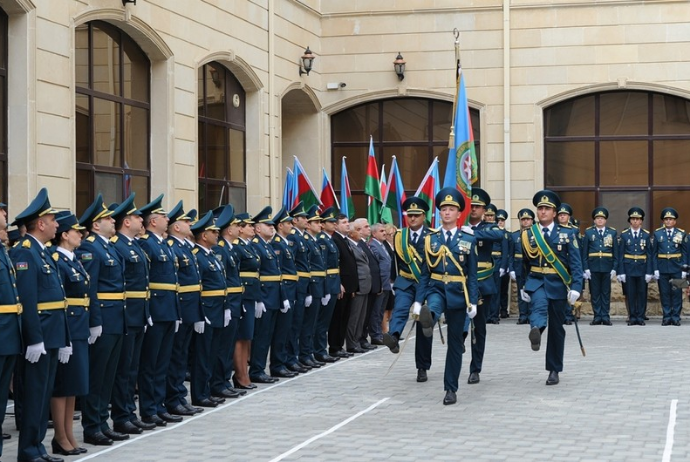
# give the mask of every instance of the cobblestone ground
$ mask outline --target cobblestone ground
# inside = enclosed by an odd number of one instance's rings
[[[614,327],[591,326],[583,319],[581,330],[588,356],[581,357],[573,325],[567,328],[565,368],[558,386],[545,387],[544,351],[532,352],[527,338],[528,326],[516,325],[514,317],[498,325],[490,325],[481,383],[467,386],[468,354],[464,357],[457,405],[442,406],[445,349],[435,332],[433,363],[427,383],[417,383],[414,365],[414,337],[410,339],[395,366],[388,372],[394,357],[385,347],[273,385],[264,385],[240,399],[232,400],[223,406],[107,448],[89,446],[86,456],[66,460],[125,461],[310,461],[383,460],[408,461],[428,460],[561,461],[680,461],[690,460],[690,327],[660,327],[660,320],[652,319],[646,327],[627,327],[622,319],[614,320]],[[4,460],[15,460],[17,435],[9,415],[4,429],[13,435],[4,447]],[[48,449],[52,434],[50,430],[45,442]],[[669,431],[675,413],[675,426]]]

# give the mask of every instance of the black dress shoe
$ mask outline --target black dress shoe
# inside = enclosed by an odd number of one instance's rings
[[[42,455],[40,459],[43,462],[64,462],[64,459],[56,457],[51,456],[47,454]],[[78,455],[76,454],[69,454],[72,455]]]
[[[319,367],[322,367],[326,365],[326,363],[318,360],[313,357],[309,358],[310,362],[315,364]]]
[[[443,400],[443,404],[446,405],[451,405],[456,403],[457,401],[456,393],[452,391],[448,390]]]
[[[65,455],[69,456],[82,454],[81,453],[78,449],[73,449],[67,450],[61,447],[61,446],[54,438],[51,442],[52,450],[53,454]]]
[[[641,326],[645,326],[647,324],[643,321],[638,321],[637,324]]]
[[[468,384],[476,384],[480,382],[480,380],[479,373],[475,372],[471,372],[468,378]]]
[[[393,334],[385,333],[383,336],[383,341],[384,345],[388,347],[391,352],[395,354],[399,353],[400,350],[399,345],[399,341],[398,337]]]
[[[422,328],[423,335],[428,338],[433,336],[433,332],[434,322],[433,317],[429,308],[427,305],[422,305],[419,316],[419,322]]]
[[[555,385],[559,383],[559,377],[558,372],[554,371],[551,371],[546,382],[546,385]]]
[[[348,358],[352,356],[352,355],[348,353],[344,350],[339,350],[333,353],[330,353],[332,357],[333,356],[343,358]]]
[[[315,355],[315,359],[321,362],[326,363],[333,363],[339,360],[341,358],[335,358],[329,355]]]
[[[537,327],[533,327],[530,331],[528,335],[529,340],[530,340],[532,350],[535,351],[539,351],[541,342],[541,332],[539,328]]]
[[[612,322],[609,320],[604,320],[606,321],[601,321],[602,326],[603,325],[612,326]]]
[[[198,401],[194,401],[193,404],[195,406],[214,408],[218,406],[218,403],[210,400],[211,399],[205,399]]]
[[[156,426],[163,427],[167,425],[167,422],[156,415],[151,415],[153,416],[145,416],[140,419],[145,423],[150,424],[152,423],[156,425]]]
[[[251,382],[247,385],[242,385],[234,375],[232,379],[234,387],[234,388],[242,390],[251,390],[257,388],[256,385],[252,384]]]
[[[675,326],[680,326],[681,324],[681,322],[679,321],[674,321],[673,324]]]
[[[113,444],[113,440],[108,437],[101,432],[90,434],[84,434],[84,442],[90,444],[100,446],[109,446]]]
[[[276,378],[272,378],[263,372],[262,374],[255,376],[250,376],[250,379],[252,382],[266,384],[271,384],[276,382],[279,380]]]
[[[88,450],[86,448],[82,447],[78,447],[74,449],[80,452],[78,453],[80,454],[84,454],[88,452]]]
[[[365,350],[373,350],[377,348],[377,346],[373,345],[368,342],[364,341],[366,342],[361,342],[360,347]]]
[[[132,422],[127,421],[123,422],[114,423],[113,430],[122,434],[139,434],[143,433],[143,429],[133,424]]]
[[[119,432],[111,429],[107,429],[102,432],[106,437],[107,437],[113,440],[114,441],[122,441],[127,440],[131,437],[127,434]]]
[[[236,393],[240,396],[243,396],[247,394],[247,391],[234,388],[235,387],[228,387],[227,390],[229,390],[231,392]]]
[[[204,409],[200,407],[195,407],[188,403],[185,403],[183,406],[189,411],[195,413],[193,414],[197,414],[200,413],[204,411]]]
[[[208,399],[213,402],[220,404],[224,403],[226,401],[225,398],[222,398],[214,396],[210,396]]]
[[[650,320],[649,319],[645,314],[644,319],[644,321]]]
[[[224,398],[228,398],[232,399],[237,398],[242,395],[237,391],[234,391],[234,389],[224,389],[219,391],[211,392],[211,396],[213,397]]]
[[[311,370],[315,367],[307,365],[302,362],[298,360],[296,363],[298,367],[300,367],[304,369]]]
[[[179,416],[174,416],[167,412],[163,412],[165,413],[158,413],[158,416],[163,420],[170,423],[177,423],[182,422],[183,418]]]
[[[156,424],[154,423],[146,423],[139,419],[136,419],[130,422],[137,427],[145,431],[149,430],[153,430],[156,426]]]
[[[170,408],[166,408],[169,414],[180,416],[191,416],[195,414],[197,412],[191,411],[181,404],[178,404],[177,406]]]
[[[590,325],[601,325],[602,322],[598,320],[594,320],[590,322]]]
[[[367,351],[357,346],[355,346],[355,347],[347,349],[347,352],[352,353],[359,354],[364,353]]]
[[[287,369],[293,372],[300,373],[304,373],[308,372],[311,368],[307,368],[303,367],[300,365],[295,363],[287,366]]]
[[[287,369],[287,368],[283,367],[283,368],[273,371],[271,371],[271,377],[287,378],[291,378],[297,376],[298,374]]]
[[[428,380],[427,371],[424,369],[418,369],[417,372],[417,376],[416,381],[422,383],[422,382],[426,382]]]
[[[307,360],[301,361],[299,362],[305,366],[307,366],[313,368],[320,368],[323,364],[324,363],[316,362],[310,359],[305,359]]]
[[[372,339],[371,342],[372,345],[384,345],[384,343],[382,339]]]
[[[670,325],[670,322],[667,320],[662,320],[661,326],[662,324],[662,326],[666,326]]]

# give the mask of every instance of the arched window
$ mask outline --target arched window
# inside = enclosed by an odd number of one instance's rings
[[[8,138],[7,134],[8,130],[8,112],[7,91],[8,85],[7,81],[8,45],[8,16],[0,7],[0,186],[0,202],[7,203],[8,195]]]
[[[414,194],[435,157],[439,157],[439,174],[442,182],[448,155],[448,143],[452,121],[453,104],[449,102],[418,98],[397,98],[371,102],[349,108],[332,116],[331,124],[332,142],[332,182],[339,198],[342,157],[346,157],[348,176],[357,216],[366,217],[366,197],[363,192],[369,151],[369,142],[372,135],[379,169],[385,164],[386,176],[390,171],[392,156],[396,158],[407,196]],[[477,158],[480,159],[479,111],[470,108]]]
[[[659,213],[665,207],[672,206],[680,212],[680,222],[690,223],[690,183],[687,178],[690,165],[690,101],[674,96],[652,92],[636,91],[612,91],[578,97],[555,105],[545,110],[545,186],[559,192],[562,199],[572,205],[576,216],[585,224],[590,222],[593,208],[600,205],[607,207],[610,213],[609,224],[620,229],[627,227],[627,210],[633,206],[641,206],[646,212],[645,228],[660,226]]]
[[[148,201],[150,192],[150,62],[146,55],[130,37],[112,25],[99,21],[95,21],[76,27],[76,46],[75,72],[76,82],[76,146],[77,194],[76,209],[79,214],[90,204],[96,193],[101,192],[106,202],[120,201],[133,191],[137,193],[138,203],[142,205]]]
[[[199,179],[198,200],[199,212],[205,212],[222,204],[231,203],[239,213],[246,210],[246,178],[245,174],[246,138],[246,94],[236,77],[223,66],[215,61],[200,67],[198,71],[198,175]]]

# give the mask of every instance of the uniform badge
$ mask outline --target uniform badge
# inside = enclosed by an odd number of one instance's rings
[[[90,261],[94,258],[93,257],[92,253],[83,253],[81,256],[81,260],[84,261]]]
[[[17,271],[28,270],[28,262],[17,262],[16,265],[16,269]]]
[[[611,235],[606,235],[604,238],[604,246],[607,247],[612,247],[613,245],[613,239]]]
[[[557,246],[557,251],[561,252],[562,250],[562,246],[563,245],[559,244]]]
[[[683,239],[681,234],[677,233],[673,235],[673,243],[677,244],[681,244]]]
[[[579,247],[578,240],[576,239],[573,240],[573,245],[575,249],[578,249]]]
[[[460,240],[458,244],[458,248],[460,249],[462,253],[467,254],[471,253],[470,252],[471,247],[471,243],[467,241],[461,240]]]

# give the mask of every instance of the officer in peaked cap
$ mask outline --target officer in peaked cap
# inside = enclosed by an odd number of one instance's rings
[[[611,325],[610,314],[611,279],[616,277],[618,266],[618,244],[617,231],[613,228],[605,226],[610,212],[604,207],[596,207],[592,212],[594,224],[585,231],[583,242],[583,260],[584,278],[590,280],[590,289],[594,314],[592,325]]]
[[[690,252],[687,232],[675,226],[679,215],[675,208],[667,207],[661,211],[662,226],[655,230],[652,243],[653,274],[658,283],[663,313],[662,326],[672,325],[679,326],[682,307],[682,291],[672,286],[670,282],[672,278],[686,278],[687,274],[688,256]]]
[[[489,222],[495,222],[496,217],[497,207],[493,204],[488,204],[484,213],[485,220]]]
[[[196,209],[192,209],[188,211],[186,215],[190,220],[191,225],[194,225],[198,219],[198,212]],[[215,219],[215,214],[214,217]]]
[[[565,214],[569,216],[569,217],[573,215],[573,211],[571,206],[568,203],[562,202],[558,208],[557,213],[558,215],[563,214]]]
[[[100,193],[80,218],[80,224],[88,229],[90,234],[74,253],[90,276],[89,299],[90,350],[89,355],[89,394],[82,400],[82,424],[85,442],[96,445],[110,445],[114,441],[129,439],[128,435],[110,429],[107,421],[109,405],[114,385],[124,337],[126,332],[125,313],[125,290],[124,261],[109,240],[115,235],[115,221],[112,217],[113,212],[107,208]]]
[[[427,202],[420,198],[416,196],[411,196],[404,201],[402,205],[403,210],[409,215],[412,214],[426,214],[429,210],[429,206]]]
[[[523,208],[518,212],[517,217],[520,222],[520,229],[511,233],[510,258],[510,278],[515,281],[518,289],[524,286],[525,278],[525,274],[523,264],[522,244],[521,240],[522,232],[532,226],[535,218],[534,212],[528,208]],[[517,299],[519,316],[517,324],[529,324],[529,304],[519,297]]]
[[[645,317],[647,294],[647,283],[644,276],[649,275],[650,280],[653,273],[653,265],[650,253],[652,247],[650,233],[642,228],[642,224],[645,214],[640,207],[631,207],[628,212],[628,220],[630,227],[621,232],[618,244],[619,248],[618,261],[619,274],[617,278],[622,284],[628,310],[628,325],[645,325]]]
[[[557,220],[559,224],[564,227],[572,226],[572,213],[573,215],[572,207],[568,203],[562,202],[561,203],[557,210]],[[565,324],[570,326],[574,320],[573,313],[570,306],[568,312],[566,315]]]
[[[162,200],[165,195],[161,194],[156,198],[149,203],[139,208],[140,213],[144,217],[151,215],[161,215],[165,216],[167,213],[162,205]]]
[[[508,212],[502,209],[498,209],[496,213],[496,218],[497,222],[502,220],[503,221],[505,222],[507,220],[508,216]]]
[[[496,223],[505,233],[505,239],[500,243],[494,243],[494,247],[492,251],[494,258],[494,264],[499,263],[501,266],[498,274],[494,273],[494,277],[498,277],[496,283],[499,290],[499,296],[495,298],[493,311],[495,319],[496,311],[500,311],[500,318],[507,318],[509,315],[508,311],[509,305],[510,272],[511,250],[511,233],[506,230],[505,226],[508,215],[507,211],[501,209],[497,209],[496,214]],[[501,252],[501,258],[497,260],[495,253],[497,250]]]
[[[289,215],[294,218],[297,217],[301,217],[299,216],[305,217],[307,216],[307,212],[302,201],[300,201],[295,207],[290,210],[289,211]]]

